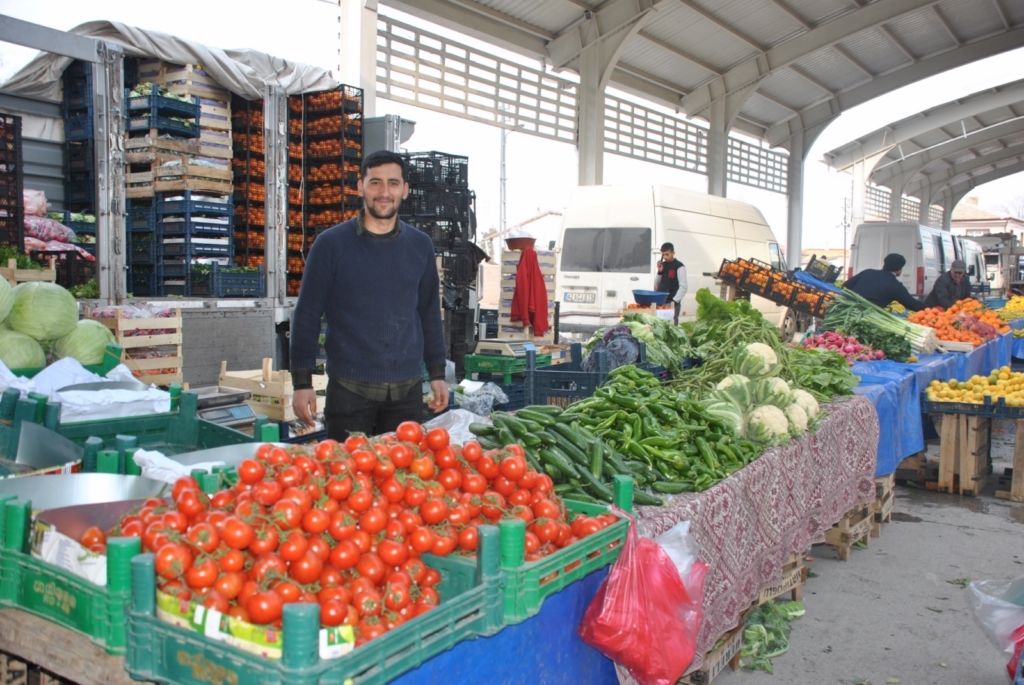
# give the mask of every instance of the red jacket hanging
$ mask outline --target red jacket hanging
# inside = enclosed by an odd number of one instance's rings
[[[521,322],[532,327],[534,336],[541,336],[549,330],[548,317],[547,287],[540,269],[536,253],[533,248],[527,247],[522,253],[517,269],[515,290],[512,300],[510,318],[512,322]]]

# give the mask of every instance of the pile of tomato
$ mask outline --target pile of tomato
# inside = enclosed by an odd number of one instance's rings
[[[153,497],[121,519],[108,534],[140,537],[145,551],[154,552],[159,590],[254,624],[280,626],[283,605],[293,602],[319,603],[322,626],[352,625],[356,628],[357,646],[438,605],[440,573],[426,565],[420,555],[475,554],[479,526],[517,516],[526,522],[525,560],[535,561],[600,530],[618,520],[613,514],[569,517],[548,476],[531,470],[519,445],[484,452],[477,442],[453,446],[444,428],[425,432],[419,424],[407,421],[394,433],[371,439],[355,435],[341,444],[328,439],[311,448],[260,445],[255,456],[237,465],[237,484],[208,496],[191,477],[178,479],[172,490],[173,504]],[[105,532],[93,527],[82,544],[102,552]]]

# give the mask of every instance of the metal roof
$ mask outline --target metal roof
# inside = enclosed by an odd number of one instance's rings
[[[1024,45],[1024,3],[1017,0],[603,0],[381,0],[384,4],[540,60],[552,67],[579,71],[580,48],[595,38],[625,30],[642,18],[642,28],[625,44],[611,78],[611,85],[706,119],[712,103],[727,102],[736,128],[791,150],[791,138],[800,131],[815,136],[843,111],[905,85],[957,66]]]
[[[856,162],[864,160],[870,172],[868,179],[877,185],[887,186],[894,192],[917,197],[930,204],[949,197],[955,201],[972,188],[983,183],[1024,169],[1024,79],[969,95],[924,111],[879,129],[826,154],[825,160],[837,169],[846,169]]]

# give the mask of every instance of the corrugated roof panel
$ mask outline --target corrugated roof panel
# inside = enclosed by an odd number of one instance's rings
[[[761,47],[766,48],[776,45],[806,29],[793,18],[767,0],[731,0],[725,3],[718,0],[689,0],[718,20],[732,27],[739,34]]]
[[[1008,146],[1024,145],[1024,133],[1018,133],[1005,136],[1000,138],[999,141]]]
[[[941,160],[937,160],[924,166],[918,173],[922,173],[925,175],[931,175],[948,167],[945,162]]]
[[[785,69],[769,75],[759,86],[757,90],[798,111],[803,108],[819,100],[829,94],[825,90],[798,75],[790,69]]]
[[[675,46],[721,71],[756,56],[757,52],[741,40],[726,32],[691,9],[683,5],[676,5],[676,9],[659,12],[658,18],[645,26],[643,31],[667,44]]]
[[[557,32],[581,16],[583,11],[571,3],[551,0],[472,0],[466,4],[477,4],[544,30],[551,33]]]
[[[902,143],[905,155],[908,151],[907,142],[911,143],[919,149],[926,149],[941,144],[961,135],[959,125],[944,128],[937,128],[918,135],[909,141]]]
[[[955,154],[951,154],[944,158],[953,164],[959,164],[965,161],[972,159],[976,156],[984,156],[998,151],[1004,148],[1003,144],[997,141],[990,141],[990,142],[979,144],[971,149],[977,154],[972,154],[972,150],[968,150]]]
[[[843,41],[839,45],[851,55],[856,61],[874,74],[878,74],[902,65],[909,65],[909,61],[905,54],[886,36],[876,29],[864,31]]]
[[[839,92],[858,83],[865,81],[867,77],[833,49],[827,48],[815,52],[796,62],[795,66],[828,87],[834,92]]]
[[[1008,120],[1014,118],[1010,110],[1003,107],[977,115],[974,118],[986,127],[994,125]]]
[[[801,17],[813,25],[817,26],[854,11],[855,7],[847,0],[779,0]]]
[[[939,19],[929,7],[901,16],[884,25],[893,35],[909,52],[917,57],[923,57],[957,45],[943,27]]]
[[[987,2],[977,2],[973,0],[945,0],[936,6],[946,22],[950,25],[961,40],[968,41],[1000,31],[1006,30],[991,0]],[[1017,0],[1012,0],[1009,4],[1020,6],[1024,4]]]
[[[793,116],[792,112],[761,96],[755,92],[745,101],[741,109],[741,115],[770,126],[777,124]]]
[[[627,45],[621,57],[620,62],[677,85],[687,91],[691,90],[710,76],[711,72],[671,52],[666,50],[647,40],[635,39]]]

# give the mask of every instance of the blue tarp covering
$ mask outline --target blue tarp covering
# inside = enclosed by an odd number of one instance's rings
[[[1012,357],[1020,359],[1024,359],[1024,338],[1012,338],[1012,333],[1011,331],[1012,347]],[[1024,328],[1024,319],[1019,319],[1009,322],[1010,327],[1015,330]]]
[[[854,393],[867,398],[875,405],[879,420],[879,441],[878,458],[876,470],[876,475],[886,475],[895,471],[896,467],[903,458],[898,456],[896,448],[896,437],[900,431],[897,420],[898,408],[895,384],[872,385],[861,385],[853,389]]]
[[[813,288],[823,291],[830,291],[838,294],[842,291],[835,286],[824,282],[816,278],[809,273],[804,271],[798,271],[794,273],[795,279]]]

